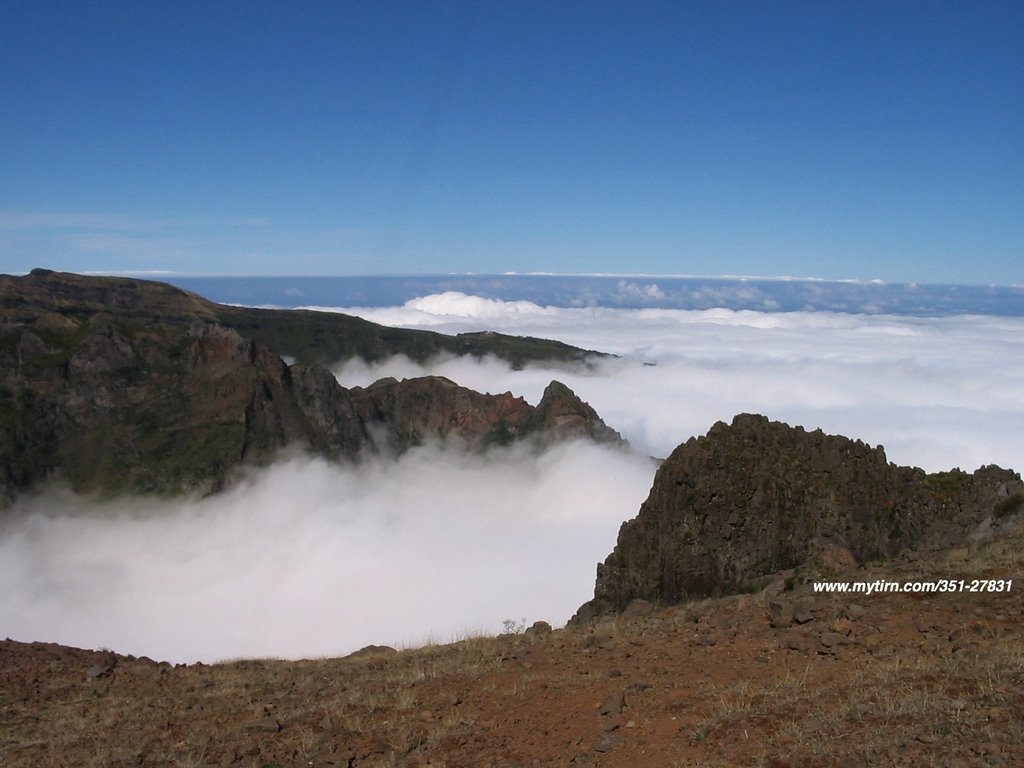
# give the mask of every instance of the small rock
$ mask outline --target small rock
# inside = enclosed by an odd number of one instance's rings
[[[625,697],[624,693],[620,691],[609,695],[602,704],[600,710],[600,715],[616,715],[620,713],[625,706]]]
[[[587,636],[583,643],[584,648],[590,649],[595,648],[602,650],[613,650],[616,646],[616,642],[614,637],[610,635],[591,634]]]
[[[602,753],[606,752],[622,741],[622,735],[615,733],[605,733],[601,740],[595,748],[595,751]]]
[[[796,623],[801,625],[809,622],[814,619],[814,613],[809,605],[805,604],[800,604],[793,609],[793,618]]]
[[[779,639],[780,647],[785,650],[799,651],[803,651],[803,645],[799,637],[794,633],[787,633]]]
[[[112,675],[117,665],[118,661],[116,656],[110,655],[102,660],[101,662],[88,668],[86,672],[86,680],[91,680],[103,677],[108,677]]]
[[[546,637],[552,633],[552,627],[548,622],[540,620],[533,623],[530,627],[525,630],[524,635],[531,639],[540,639]]]
[[[89,667],[86,673],[86,680],[92,680],[103,677],[108,677],[112,675],[114,670],[113,665],[99,664]]]
[[[353,659],[372,658],[392,656],[399,652],[394,648],[389,646],[379,645],[367,645],[344,658]]]
[[[771,626],[774,628],[784,628],[790,626],[794,619],[794,610],[792,604],[786,601],[774,599],[769,601],[769,608],[771,615]]]
[[[246,730],[253,732],[271,732],[276,733],[280,731],[282,727],[280,723],[276,718],[270,717],[263,717],[247,726]]]
[[[821,640],[821,644],[827,648],[831,648],[848,644],[848,638],[841,633],[828,631],[829,632],[823,632],[820,639]]]
[[[831,629],[835,632],[849,637],[853,629],[853,624],[849,619],[841,618],[833,622]]]
[[[846,607],[845,617],[851,621],[857,621],[864,617],[867,613],[867,609],[862,605],[855,603],[851,603]]]

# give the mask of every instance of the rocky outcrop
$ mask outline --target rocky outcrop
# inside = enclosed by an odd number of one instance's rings
[[[541,399],[531,416],[528,429],[549,439],[563,439],[586,438],[605,443],[619,443],[624,442],[619,433],[608,427],[589,404],[580,399],[570,388],[558,381],[552,381],[545,390]]]
[[[593,409],[561,382],[551,381],[536,408],[510,392],[497,395],[483,394],[460,386],[446,378],[435,376],[398,381],[392,378],[382,379],[366,388],[353,388],[349,393],[356,411],[369,431],[391,449],[402,451],[432,440],[457,439],[474,451],[528,439],[540,446],[561,440],[583,438],[610,444],[624,444],[622,437],[605,424]]]
[[[833,567],[889,556],[910,545],[961,540],[983,519],[1013,506],[1013,500],[1024,494],[1024,486],[1016,473],[990,465],[970,474],[958,470],[934,474],[888,463],[883,449],[843,437],[807,431],[755,415],[739,415],[729,425],[719,422],[704,437],[694,438],[677,447],[659,469],[650,492],[637,517],[622,525],[614,551],[598,568],[594,599],[580,608],[578,619],[622,610],[637,597],[663,605],[737,591],[765,575],[802,564],[814,555]]]
[[[349,459],[385,451],[402,451],[429,440],[456,437],[475,450],[530,437],[547,440],[573,436],[618,440],[587,405],[561,385],[553,384],[538,409],[509,393],[495,396],[480,394],[440,378],[383,381],[365,389],[344,389],[328,370],[318,365],[287,365],[278,354],[220,323],[216,306],[189,293],[162,284],[116,278],[92,278],[37,270],[24,278],[0,277],[0,506],[33,485],[59,476],[77,491],[170,493],[216,491],[239,463],[268,463],[284,446],[299,445],[333,459]]]

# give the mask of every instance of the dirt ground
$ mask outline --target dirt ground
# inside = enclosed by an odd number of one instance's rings
[[[515,768],[530,766],[942,766],[1024,766],[1024,580],[1021,573],[1023,536],[1016,534],[976,547],[914,553],[846,573],[782,573],[765,591],[665,608],[586,627],[471,638],[448,645],[401,651],[374,647],[345,658],[298,661],[256,660],[186,666],[40,643],[0,642],[0,764],[7,766],[317,766],[429,766]],[[815,595],[809,581],[816,576],[860,581],[993,578],[1015,580],[1010,591],[930,594]]]

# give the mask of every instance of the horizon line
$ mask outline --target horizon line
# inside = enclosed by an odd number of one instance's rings
[[[690,280],[715,280],[739,282],[784,282],[906,287],[935,286],[1018,289],[1024,288],[1024,284],[981,282],[977,283],[935,282],[915,280],[886,280],[879,278],[835,278],[811,276],[785,275],[703,274],[690,273],[594,272],[505,271],[501,272],[406,272],[341,274],[337,273],[256,273],[234,272],[201,272],[153,269],[149,270],[84,270],[78,273],[87,276],[134,277],[143,278],[205,278],[226,279],[230,278],[263,279],[331,279],[477,277],[483,278],[506,277],[599,278]]]

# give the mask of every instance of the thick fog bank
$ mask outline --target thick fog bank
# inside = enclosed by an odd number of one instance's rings
[[[622,521],[635,514],[653,479],[654,463],[626,452],[574,442],[535,456],[523,450],[502,450],[483,458],[432,449],[416,450],[398,461],[381,461],[356,469],[300,458],[253,475],[227,493],[199,501],[160,502],[131,499],[96,506],[56,490],[19,503],[0,528],[0,632],[15,639],[52,641],[177,661],[206,661],[245,656],[309,657],[345,653],[369,644],[417,645],[429,640],[449,641],[471,632],[499,632],[505,619],[563,623],[592,593],[596,563],[607,555]]]
[[[641,451],[663,457],[688,436],[703,434],[716,420],[729,420],[738,412],[759,412],[776,419],[885,445],[890,460],[935,471],[959,466],[970,471],[987,462],[1024,470],[1024,318],[965,316],[937,318],[809,312],[777,313],[725,310],[687,311],[681,310],[563,309],[446,293],[414,300],[399,308],[345,310],[378,322],[455,333],[490,328],[508,333],[556,338],[580,346],[621,355],[586,373],[534,368],[516,373],[499,361],[440,360],[423,367],[398,359],[372,368],[356,361],[340,368],[337,375],[344,384],[365,384],[381,375],[410,376],[437,372],[482,391],[516,391],[535,401],[550,377],[561,378]]]

